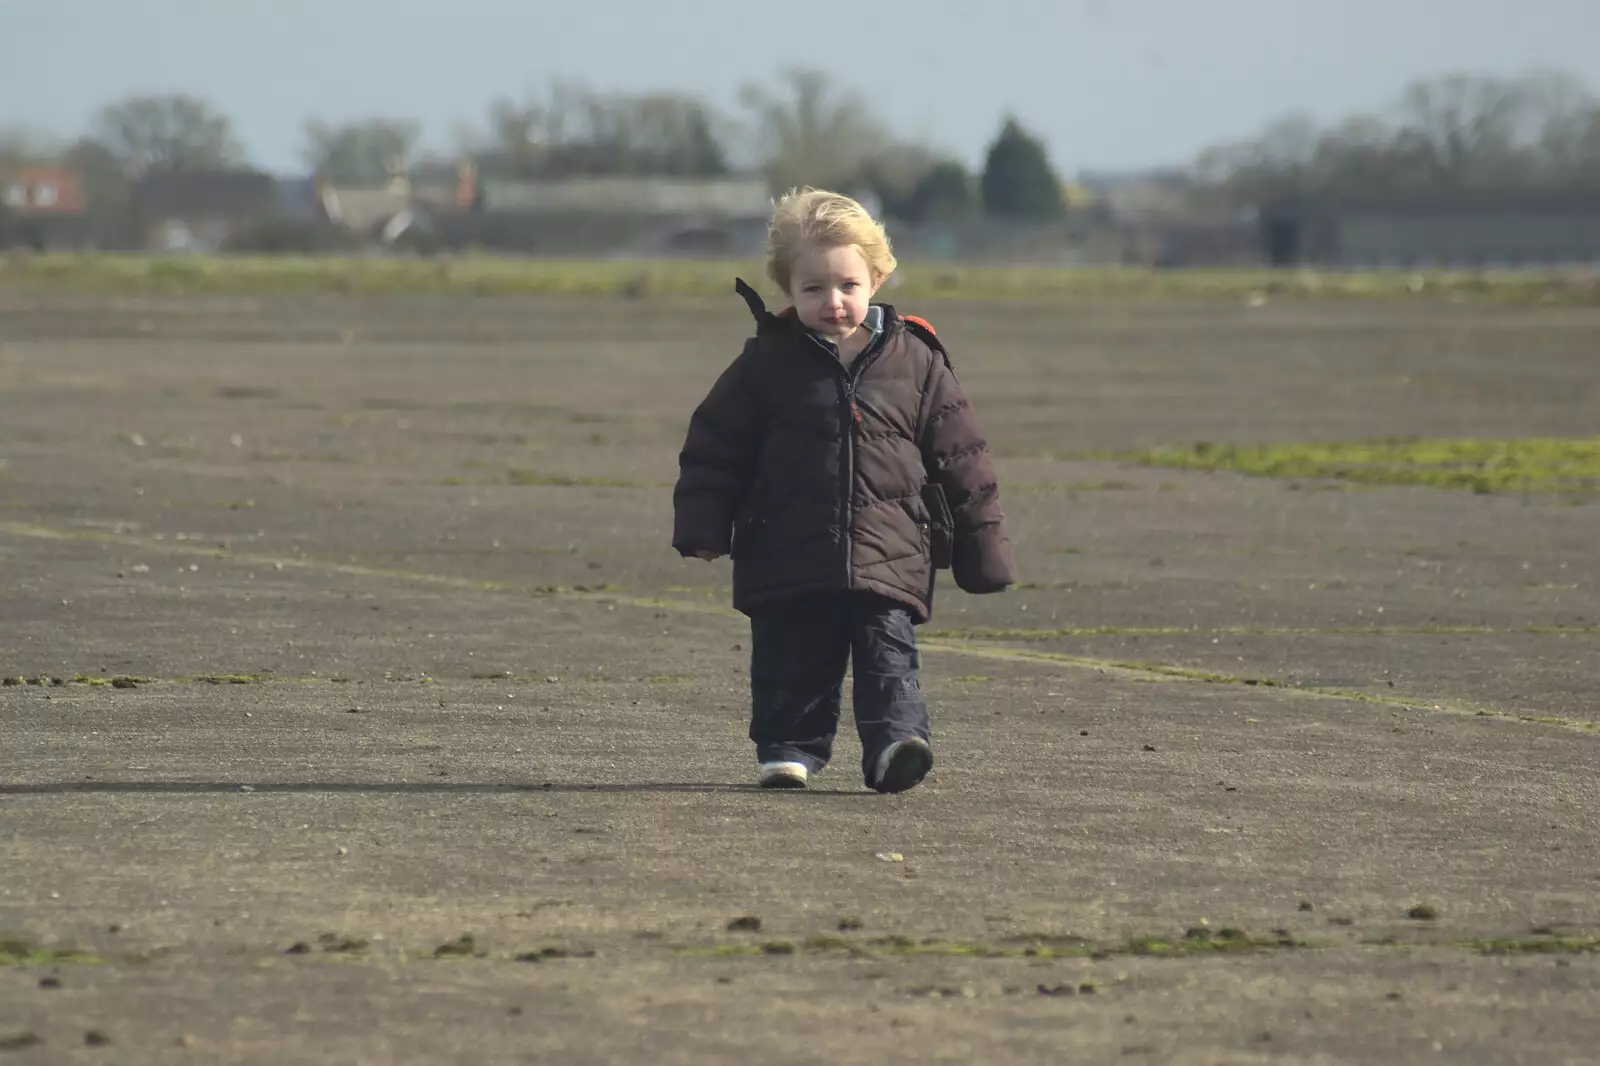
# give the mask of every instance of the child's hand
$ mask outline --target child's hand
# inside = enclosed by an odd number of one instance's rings
[[[709,562],[714,561],[722,557],[721,553],[703,550],[694,552],[696,558]]]

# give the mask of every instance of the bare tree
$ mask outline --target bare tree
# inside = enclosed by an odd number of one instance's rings
[[[113,153],[128,173],[221,168],[242,163],[243,150],[233,133],[230,119],[200,99],[184,95],[140,95],[104,107],[94,122],[93,138]]]
[[[61,157],[63,162],[77,171],[81,178],[86,199],[88,219],[96,240],[115,246],[125,246],[138,239],[134,218],[129,209],[132,197],[132,183],[118,156],[103,144],[89,139],[80,139],[66,148]]]
[[[1342,196],[1363,189],[1367,195],[1395,195],[1404,187],[1403,176],[1392,163],[1392,148],[1396,134],[1392,124],[1375,115],[1358,115],[1346,119],[1338,125],[1321,133],[1305,173],[1302,189],[1307,193],[1325,198]]]
[[[921,186],[928,174],[942,166],[949,167],[944,157],[929,146],[911,141],[891,140],[874,148],[860,166],[855,183],[876,195],[886,214],[903,219],[920,219],[926,213],[928,191]],[[948,173],[945,185],[934,190],[942,195],[950,193],[955,184],[948,181]]]
[[[1324,147],[1325,135],[1308,115],[1294,114],[1272,121],[1259,136],[1217,145],[1202,152],[1194,166],[1200,183],[1224,186],[1232,197],[1248,201],[1259,201],[1279,198],[1307,183]]]
[[[1571,183],[1591,189],[1600,188],[1600,104],[1569,115],[1550,124],[1543,133],[1542,148],[1556,177],[1564,177]]]
[[[1412,83],[1401,94],[1388,117],[1362,115],[1325,130],[1302,118],[1283,120],[1253,138],[1209,149],[1195,163],[1197,185],[1230,202],[1261,204],[1299,198],[1403,201],[1424,197],[1552,196],[1593,188],[1600,165],[1600,110],[1581,82],[1568,74],[1538,72],[1515,79],[1452,74]]]
[[[420,124],[410,120],[383,118],[371,118],[336,125],[317,120],[307,121],[305,128],[306,145],[301,156],[308,165],[331,180],[352,183],[378,184],[406,171],[412,159],[420,134]]]
[[[1600,187],[1600,103],[1580,79],[1568,74],[1550,73],[1532,76],[1528,89],[1539,126],[1537,150],[1541,162],[1542,176],[1551,184],[1573,183],[1588,188]]]
[[[717,129],[721,122],[704,103],[686,96],[667,93],[656,93],[627,99],[620,110],[625,120],[619,132],[622,140],[630,145],[634,157],[660,173],[673,175],[714,176],[727,173],[729,166]]]
[[[473,137],[482,169],[528,177],[615,174],[657,174],[707,176],[726,173],[728,165],[723,144],[724,121],[711,108],[693,97],[673,93],[607,94],[570,81],[556,81],[545,94],[519,102],[503,98],[490,107],[488,130]]]
[[[1453,188],[1492,185],[1504,182],[1517,168],[1520,136],[1526,125],[1529,100],[1516,84],[1503,79],[1454,74],[1409,85],[1402,94],[1398,107],[1400,126],[1395,146],[1397,157],[1414,166],[1432,185]]]
[[[44,133],[20,126],[0,127],[0,169],[32,164],[55,158],[59,153],[61,147],[55,139]]]
[[[765,171],[776,190],[805,184],[829,187],[845,185],[859,177],[863,166],[889,139],[886,129],[858,97],[834,88],[826,74],[810,69],[791,69],[783,74],[775,91],[752,84],[744,86],[739,97],[752,118],[752,133],[760,147]]]
[[[487,132],[466,131],[461,138],[472,152],[480,157],[480,165],[487,171],[501,171],[524,176],[532,175],[536,170],[539,151],[544,139],[543,108],[537,103],[520,104],[508,99],[500,99],[490,105]]]

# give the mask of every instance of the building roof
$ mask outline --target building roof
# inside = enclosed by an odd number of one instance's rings
[[[387,186],[375,187],[359,187],[323,185],[320,194],[322,207],[329,220],[356,232],[367,232],[386,222],[406,209],[411,202],[407,190]]]
[[[135,183],[134,200],[145,214],[163,218],[202,218],[247,219],[273,213],[280,199],[277,183],[271,174],[248,169],[235,170],[158,172],[144,175]]]
[[[1265,206],[1265,213],[1273,215],[1415,218],[1509,216],[1600,215],[1600,191],[1571,190],[1530,191],[1485,189],[1481,190],[1441,190],[1426,194],[1384,194],[1287,198]]]
[[[608,176],[541,181],[484,180],[480,192],[480,207],[486,211],[534,215],[595,214],[649,216],[675,216],[698,215],[733,218],[765,218],[771,210],[770,192],[765,180],[736,178],[716,179]]]

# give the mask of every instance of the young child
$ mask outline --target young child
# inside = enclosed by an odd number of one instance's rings
[[[681,554],[710,561],[731,553],[734,563],[734,606],[751,618],[752,738],[763,788],[801,788],[831,760],[847,663],[854,659],[854,709],[867,787],[889,794],[914,788],[934,765],[928,718],[918,679],[919,658],[913,627],[930,619],[936,570],[951,567],[958,586],[971,593],[999,593],[1016,579],[993,467],[977,419],[931,326],[870,300],[897,267],[886,234],[860,203],[835,193],[804,188],[776,203],[767,241],[767,272],[793,305],[774,315],[742,280],[735,285],[756,319],[756,332],[693,414],[680,458],[673,545]]]

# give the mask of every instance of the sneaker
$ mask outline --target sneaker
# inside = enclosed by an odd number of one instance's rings
[[[874,789],[882,793],[899,793],[915,787],[926,777],[933,765],[933,753],[930,745],[919,737],[892,742],[877,759]]]
[[[759,786],[765,789],[802,789],[808,786],[808,771],[804,764],[788,761],[774,761],[760,765]]]

